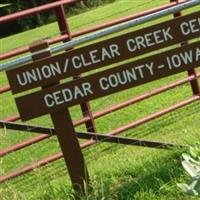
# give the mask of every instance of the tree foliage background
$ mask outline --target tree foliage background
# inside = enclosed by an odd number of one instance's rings
[[[34,15],[26,17],[22,19],[13,21],[2,25],[1,23],[0,27],[0,38],[7,36],[33,28],[37,27],[41,25],[49,23],[55,21],[55,15],[52,9],[51,11],[47,11],[42,13],[42,14],[38,13]],[[10,0],[1,0],[0,3],[1,7],[0,8],[0,16],[2,16],[10,14],[18,11],[23,10],[41,5],[57,1],[60,1],[58,0],[14,0],[16,1]],[[73,15],[78,14],[81,12],[83,12],[91,7],[93,7],[98,6],[104,3],[109,3],[114,1],[116,0],[83,0],[79,3],[77,3],[66,5],[65,8],[67,11],[67,15],[69,16]]]
[[[40,14],[29,16],[19,20],[15,20],[11,22],[1,25],[0,30],[0,36],[3,37],[16,33],[27,30],[31,28],[34,28],[40,25],[47,23],[49,20],[49,18],[52,14],[50,12],[44,12],[42,15]],[[53,2],[53,0],[27,0],[29,1],[19,0],[14,1],[12,0],[1,0],[1,2],[0,4],[6,4],[6,5],[0,8],[0,16],[2,16],[17,12],[21,10],[23,10],[34,7],[51,2]]]

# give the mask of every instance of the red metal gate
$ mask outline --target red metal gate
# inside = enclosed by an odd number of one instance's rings
[[[182,107],[200,99],[200,90],[198,82],[198,78],[200,77],[200,73],[196,73],[195,70],[188,70],[188,77],[182,79],[175,82],[153,90],[149,92],[117,104],[104,109],[99,112],[92,112],[89,103],[85,103],[81,105],[81,109],[84,117],[74,122],[74,126],[78,126],[84,123],[88,132],[97,132],[95,125],[95,119],[102,117],[110,113],[121,109],[156,95],[174,88],[184,84],[190,82],[193,96],[187,99],[169,107],[126,125],[118,128],[107,134],[111,136],[119,134],[127,130],[135,127],[142,124],[159,117],[174,110]],[[62,0],[56,2],[45,5],[40,6],[16,13],[5,16],[0,18],[0,24],[5,24],[13,20],[21,19],[21,18],[32,15],[38,12],[43,12],[47,10],[54,10],[60,31],[60,35],[54,37],[47,40],[49,45],[54,44],[61,41],[65,42],[81,35],[99,30],[103,28],[111,26],[152,13],[171,7],[180,3],[178,0],[171,0],[170,3],[162,6],[139,13],[131,15],[117,19],[101,24],[85,29],[74,32],[71,32],[67,21],[67,18],[64,11],[64,4],[73,3],[79,2],[76,0]],[[16,171],[0,177],[0,181],[2,182],[15,177],[23,174],[62,158],[62,153],[59,153],[40,160],[36,163],[31,164],[24,167]],[[0,157],[2,157],[19,150],[27,147],[28,146],[41,141],[52,136],[50,135],[44,134],[41,132],[38,136],[28,140],[23,141],[19,143],[2,150],[0,153]],[[4,60],[18,56],[25,53],[29,51],[29,46],[24,47],[20,48],[4,53],[0,55],[0,60]],[[16,112],[16,115],[8,116],[4,119],[1,120],[4,122],[14,122],[20,120],[20,116]],[[81,143],[81,148],[88,147],[95,144],[95,140],[90,140],[82,144]],[[0,95],[10,91],[9,85],[0,87]],[[180,16],[182,13],[175,13],[174,17]]]

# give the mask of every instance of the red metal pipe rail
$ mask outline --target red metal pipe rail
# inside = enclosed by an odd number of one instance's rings
[[[152,114],[148,116],[133,122],[127,125],[121,127],[109,133],[112,135],[116,135],[120,133],[128,130],[132,128],[134,128],[145,123],[162,116],[177,109],[185,106],[198,100],[200,100],[200,96],[198,95],[194,95],[194,96],[190,98],[180,102],[174,105],[162,110]]]
[[[45,134],[41,134],[28,140],[26,140],[20,143],[14,145],[3,150],[0,150],[0,157],[2,157],[10,153],[15,152],[19,150],[29,146],[36,143],[37,142],[41,141],[50,137],[50,135]]]
[[[5,118],[4,121],[9,122],[13,122],[21,119],[20,115],[18,114],[16,114],[16,115]]]
[[[20,19],[24,17],[29,16],[33,14],[49,10],[51,10],[59,6],[64,4],[75,3],[79,2],[81,0],[62,0],[58,1],[50,3],[43,5],[28,9],[11,14],[4,16],[0,17],[0,24],[6,23],[14,20]]]
[[[200,73],[198,73],[197,76],[192,75],[185,78],[177,81],[168,85],[155,89],[149,92],[144,94],[125,101],[117,104],[98,112],[94,113],[93,114],[93,118],[96,119],[100,118],[101,117],[126,107],[135,103],[137,103],[143,100],[151,97],[156,95],[184,84],[190,81],[194,80],[199,77],[200,77]],[[31,145],[41,141],[50,137],[52,137],[50,135],[42,134],[40,135],[30,139],[14,145],[5,149],[0,152],[0,157],[2,157],[8,154],[24,148]],[[74,122],[74,126],[78,126],[90,120],[90,118],[88,117],[83,117],[83,118]]]
[[[5,53],[2,53],[0,56],[0,60],[8,59],[9,58],[19,55],[23,54],[27,52],[29,52],[29,47],[27,46],[19,48],[18,48]],[[54,44],[60,42],[62,42],[64,40],[69,39],[69,36],[66,34],[62,35],[55,36],[54,38],[51,38],[47,39],[48,44]]]
[[[186,1],[182,1],[178,3],[172,2],[167,4],[154,8],[144,11],[127,16],[123,17],[107,22],[106,22],[102,24],[96,25],[90,28],[87,28],[73,33],[72,36],[75,37],[88,33],[92,32],[115,25],[131,20],[137,18],[154,13],[155,12],[160,11],[164,9],[169,8],[175,5],[180,4]]]
[[[130,20],[147,15],[152,13],[158,11],[171,7],[175,5],[180,4],[185,1],[183,1],[179,3],[174,2],[166,4],[162,6],[157,7],[152,9],[135,14],[130,15],[125,17],[118,18],[118,19],[107,22],[88,28],[74,32],[72,32],[72,38],[76,37],[89,33],[114,25]],[[29,47],[27,46],[20,48],[4,53],[0,55],[0,60],[8,59],[9,58],[25,53],[29,51]],[[58,42],[60,42],[64,40],[69,39],[69,37],[66,33],[66,35],[58,36],[55,37],[47,40],[48,44],[54,44]]]
[[[198,100],[200,100],[200,96],[198,95],[196,95],[186,100],[182,101],[167,108],[152,114],[146,117],[133,122],[121,127],[114,130],[107,134],[108,136],[112,136],[117,135],[125,131],[135,127],[143,124],[151,120],[161,116],[177,109],[185,106]],[[55,154],[54,155],[40,160],[35,163],[26,166],[16,171],[0,177],[0,182],[4,182],[15,177],[25,174],[25,173],[33,171],[33,170],[41,167],[55,161],[63,157],[62,152]],[[90,140],[80,145],[82,149],[83,149],[92,145],[96,143],[96,141],[92,140]]]
[[[8,85],[6,86],[0,87],[0,94],[10,91],[10,86]]]

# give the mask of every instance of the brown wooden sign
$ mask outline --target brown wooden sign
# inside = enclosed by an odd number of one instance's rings
[[[67,107],[82,103],[94,99],[115,93],[116,92],[136,86],[164,77],[171,75],[196,67],[200,66],[200,41],[199,41],[192,44],[170,50],[169,51],[136,61],[104,71],[76,80],[66,83],[51,87],[35,93],[16,98],[16,103],[22,119],[27,120],[46,114],[55,112],[63,109]],[[37,109],[33,109],[33,105],[36,105]]]
[[[93,44],[48,58],[43,59],[6,72],[13,92],[13,93],[17,93],[36,87],[49,84],[70,76],[75,75],[98,68],[130,58],[158,49],[165,47],[200,36],[200,11],[195,13],[194,13],[158,24],[139,30]]]

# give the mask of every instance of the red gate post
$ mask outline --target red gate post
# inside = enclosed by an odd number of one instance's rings
[[[195,69],[189,69],[188,71],[187,69],[188,76],[191,76],[192,75],[196,77],[195,79],[190,81],[191,86],[193,94],[194,95],[199,95],[200,93],[200,88],[199,86],[197,74]],[[180,12],[176,12],[178,13],[174,13],[174,16],[175,18],[180,16],[183,14]],[[170,0],[170,2],[174,2],[178,3],[181,1],[179,0]],[[188,43],[188,41],[184,41],[186,42],[181,43],[181,47],[182,46]]]
[[[68,109],[67,108],[65,109],[51,114],[51,118],[53,122],[55,129],[56,134],[62,151],[63,152],[63,156],[68,169],[69,174],[73,185],[74,190],[78,193],[84,193],[85,188],[85,184],[89,186],[89,177],[87,169],[84,160],[78,140],[75,131],[71,117]],[[42,58],[51,56],[50,52],[48,51],[45,52],[41,54],[34,55],[34,53],[43,49],[47,49],[48,47],[48,43],[44,41],[34,42],[30,47],[30,50],[33,55],[32,57],[34,62],[35,61]],[[58,82],[42,87],[42,89],[58,84]]]
[[[68,22],[67,21],[63,5],[59,5],[61,6],[55,8],[55,11],[57,20],[61,35],[68,34],[68,40],[63,40],[66,42],[72,39],[71,33]],[[90,119],[89,121],[85,122],[86,128],[88,132],[97,132],[96,127],[94,121],[93,115],[91,110],[89,102],[85,102],[80,105],[82,111],[83,117],[89,117]],[[79,76],[74,76],[74,79],[80,78],[80,74]]]

